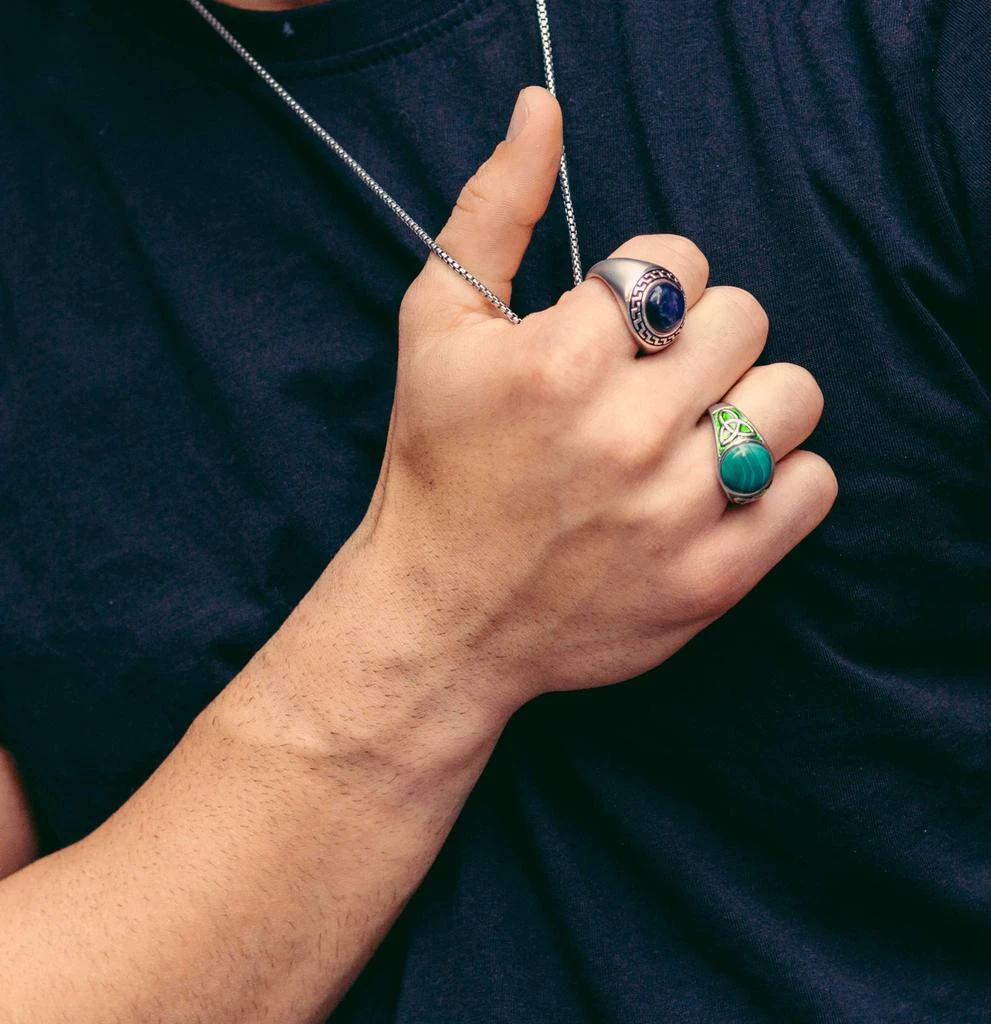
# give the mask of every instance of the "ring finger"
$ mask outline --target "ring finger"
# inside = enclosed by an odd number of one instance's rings
[[[770,449],[775,464],[807,439],[820,419],[823,408],[822,392],[812,375],[804,368],[789,362],[753,367],[730,390],[722,400],[739,408],[757,429]],[[690,490],[707,522],[714,522],[727,511],[727,498],[719,482],[715,441],[711,418],[707,411],[693,429],[688,439],[673,456],[673,477]]]

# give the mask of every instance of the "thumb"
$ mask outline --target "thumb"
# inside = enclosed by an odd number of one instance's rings
[[[534,226],[547,209],[556,181],[562,151],[562,117],[558,101],[543,87],[529,86],[519,94],[506,137],[463,188],[449,220],[437,238],[438,244],[505,302],[509,303],[512,282],[530,241]],[[418,297],[430,306],[435,317],[442,308],[456,315],[475,312],[498,313],[472,285],[457,275],[435,254],[431,252],[415,286]]]

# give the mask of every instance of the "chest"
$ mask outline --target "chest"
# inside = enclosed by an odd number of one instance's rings
[[[163,83],[164,65],[126,63],[126,46],[110,49],[117,75],[87,63],[31,82],[31,112],[10,165],[3,265],[6,288],[0,431],[0,714],[55,835],[65,841],[90,828],[140,784],[200,710],[269,636],[361,519],[377,475],[392,400],[398,303],[424,256],[405,228],[241,68],[196,67]],[[912,198],[929,159],[918,134],[897,131],[889,110],[907,119],[899,25],[871,38],[892,51],[884,72],[867,73],[863,38],[811,8],[731,5],[719,19],[685,8],[631,2],[603,8],[550,5],[577,217],[586,266],[634,234],[671,230],[694,237],[710,257],[714,283],[736,283],[754,292],[772,315],[768,360],[789,359],[811,367],[837,411],[820,432],[820,447],[873,497],[870,481],[902,455],[883,440],[868,451],[856,439],[885,412],[910,417],[919,382],[952,367],[967,336],[950,337],[954,288],[968,268]],[[501,136],[517,89],[542,78],[534,12],[524,2],[484,5],[442,35],[374,62],[287,73],[287,85],[430,231],[438,230],[465,180]],[[521,313],[547,305],[569,285],[566,228],[556,199],[524,263],[513,302]],[[940,406],[948,424],[977,420],[963,390]],[[919,322],[935,337],[926,351],[912,344]]]

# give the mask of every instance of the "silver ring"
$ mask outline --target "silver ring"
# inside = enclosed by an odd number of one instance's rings
[[[738,407],[721,401],[708,409],[714,430],[717,458],[717,474],[719,482],[729,502],[735,505],[747,504],[756,500],[770,487],[774,472],[774,460],[770,449],[753,423]]]
[[[606,284],[618,300],[629,330],[641,351],[649,353],[657,352],[671,344],[682,330],[686,309],[686,297],[680,282],[672,272],[656,264],[629,258],[610,258],[597,263],[586,273],[586,279],[598,278]]]

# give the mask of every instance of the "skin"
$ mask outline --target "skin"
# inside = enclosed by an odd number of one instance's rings
[[[380,480],[364,521],[277,633],[196,720],[174,752],[126,804],[85,840],[12,873],[0,886],[0,1024],[97,1024],[105,1021],[318,1024],[342,997],[434,860],[510,715],[538,693],[616,683],[661,662],[738,600],[826,515],[836,495],[836,478],[821,457],[797,449],[822,413],[822,394],[808,372],[789,363],[752,368],[766,340],[767,319],[756,299],[738,288],[707,287],[707,260],[689,239],[662,235],[633,238],[615,253],[663,263],[679,275],[691,306],[681,338],[665,353],[638,360],[618,309],[602,282],[588,280],[514,327],[432,255],[401,304],[396,398]],[[465,187],[439,241],[506,300],[535,223],[543,215],[555,182],[561,147],[561,110],[545,89],[525,89],[505,140]],[[729,511],[713,472],[713,441],[704,409],[725,395],[758,422],[778,461],[774,485],[758,503]]]
[[[26,796],[21,785],[13,757],[0,748],[0,880],[30,863],[37,854],[37,843]]]

